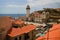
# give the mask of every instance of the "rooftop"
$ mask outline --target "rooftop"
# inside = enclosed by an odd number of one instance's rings
[[[11,32],[8,34],[9,36],[14,37],[22,34],[27,33],[35,29],[37,27],[34,25],[26,25],[28,26],[24,26],[21,28],[12,28]]]
[[[17,19],[12,22],[15,24],[23,24],[24,22],[24,21]]]
[[[48,38],[50,40],[60,40],[60,35],[59,37],[60,33],[60,24],[53,24],[53,27],[49,30],[49,34],[47,32],[46,35],[42,36],[37,38],[36,40],[43,40]],[[49,35],[49,37],[47,36]]]

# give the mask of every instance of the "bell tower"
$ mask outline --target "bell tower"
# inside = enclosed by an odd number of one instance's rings
[[[26,10],[26,16],[28,19],[30,12],[30,7],[31,6],[27,5]]]

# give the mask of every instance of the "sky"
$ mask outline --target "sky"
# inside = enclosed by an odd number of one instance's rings
[[[58,8],[59,7],[60,9],[60,3],[59,5],[60,1],[60,0],[0,0],[0,14],[26,14],[26,6],[29,5],[30,5],[30,9],[31,7],[30,12],[31,12],[43,9],[44,8]]]

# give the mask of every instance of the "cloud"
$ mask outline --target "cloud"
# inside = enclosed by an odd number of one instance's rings
[[[20,13],[18,14],[22,13],[20,14],[25,13],[25,9],[23,8],[13,8],[9,7],[11,8],[4,8],[0,9],[0,13],[9,14],[13,14],[11,13],[15,14]]]
[[[27,1],[21,0],[13,0],[15,1],[11,0],[9,1],[7,0],[3,2],[1,1],[0,3],[2,2],[2,4],[0,4],[0,8],[0,13],[8,13],[6,14],[11,13],[15,13],[13,14],[18,13],[22,13],[20,14],[25,13],[26,4],[25,6],[26,2]]]
[[[2,9],[0,9],[1,10],[1,12],[4,12],[4,13],[18,13],[19,12],[19,13],[25,13],[27,11],[25,10],[27,4],[29,4],[31,6],[31,12],[35,10],[38,10],[42,8],[42,5],[44,8],[45,6],[43,6],[43,5],[46,5],[46,4],[51,4],[51,3],[60,2],[60,0],[27,0],[27,3],[26,4],[24,3],[25,1],[21,3],[21,2],[19,2],[17,1],[17,2],[9,2],[6,4],[5,5],[0,5],[0,8],[2,8]],[[23,3],[23,4],[22,3]]]
[[[8,4],[6,5],[2,5],[0,8],[1,8],[0,11],[1,9],[0,13],[3,13],[8,14],[9,12],[9,14],[13,13],[14,14],[19,13],[23,14],[21,13],[25,13],[25,6],[27,5],[23,5],[15,4]]]
[[[24,5],[18,5],[14,4],[10,4],[5,6],[6,7],[10,8],[8,7],[15,8],[22,8],[26,6]]]
[[[26,0],[29,2],[35,1],[33,0]]]
[[[59,0],[27,0],[27,5],[28,3],[31,7],[35,7],[44,5],[57,2],[60,2]]]

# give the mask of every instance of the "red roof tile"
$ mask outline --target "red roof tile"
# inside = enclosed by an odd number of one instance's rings
[[[37,27],[33,25],[28,25],[26,26],[25,26],[21,28],[12,28],[11,32],[8,34],[9,36],[14,37],[22,34],[27,33],[35,29]]]
[[[25,33],[27,33],[35,29],[37,27],[34,25],[29,25],[22,27],[22,29]],[[23,30],[23,29],[24,29],[25,30]]]
[[[57,25],[52,25],[54,26],[50,29],[49,34],[49,40],[60,40],[60,24],[55,24]],[[37,38],[36,40],[40,40],[45,38],[46,40],[47,38],[48,32],[45,36]]]
[[[58,10],[60,10],[60,8],[55,8]]]
[[[15,24],[23,24],[25,22],[21,20],[16,20],[12,22]]]
[[[14,37],[18,35],[21,35],[23,33],[20,28],[12,28],[11,32],[8,34],[9,36]]]

